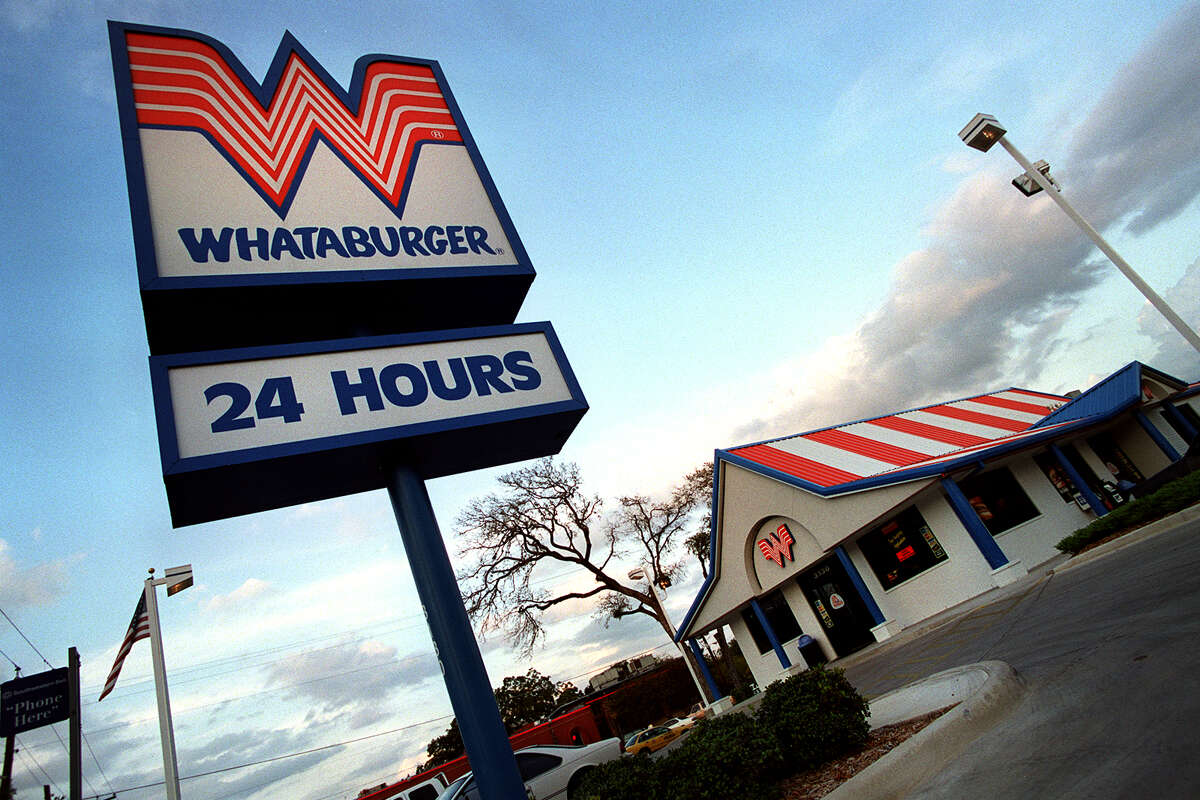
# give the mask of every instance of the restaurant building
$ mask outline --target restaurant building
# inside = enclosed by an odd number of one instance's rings
[[[1200,430],[1200,388],[1135,361],[1084,392],[1063,396],[1014,388],[715,452],[710,572],[679,628],[678,638],[697,649],[696,638],[725,625],[733,632],[760,687],[818,660],[847,655],[991,589],[1014,581],[1058,554],[1055,542],[1126,501],[1133,487],[1181,458]]]

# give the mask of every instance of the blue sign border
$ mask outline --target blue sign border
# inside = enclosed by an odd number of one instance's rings
[[[175,527],[384,487],[389,465],[402,459],[428,479],[557,453],[589,407],[550,322],[497,326],[153,356],[149,360],[163,474]],[[570,393],[570,399],[531,406],[189,458],[180,458],[168,377],[170,368],[381,348],[406,345],[514,336],[526,334],[544,335]]]
[[[342,291],[337,303],[353,306],[355,298],[377,295],[381,284],[399,284],[417,309],[432,303],[467,325],[505,324],[513,321],[536,273],[437,61],[382,54],[363,55],[356,61],[349,90],[344,89],[290,32],[285,32],[264,80],[258,82],[229,48],[213,38],[193,31],[109,20],[108,26],[138,272],[152,354],[225,346],[251,346],[275,342],[267,332],[277,326],[250,320],[228,340],[212,341],[179,328],[195,327],[179,322],[219,314],[239,290],[259,289],[252,302],[258,301],[264,288],[273,287],[272,302],[309,308],[318,302],[316,295],[335,287]],[[382,61],[430,67],[509,245],[512,264],[479,265],[200,276],[163,277],[158,274],[146,181],[125,36],[128,31],[188,38],[214,48],[261,103],[268,105],[291,54],[299,55],[348,109],[358,108],[368,65]],[[350,311],[344,327],[356,327],[371,335],[438,327],[422,318],[404,328],[405,313],[393,315],[392,322],[349,320]],[[341,335],[338,328],[301,327],[296,336],[286,335],[280,341]],[[302,159],[300,170],[304,171],[322,133],[316,132]],[[233,162],[228,163],[245,178],[245,172]],[[335,146],[331,150],[345,162]]]

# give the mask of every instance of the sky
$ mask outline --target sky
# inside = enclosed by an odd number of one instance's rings
[[[413,2],[289,3],[124,2],[1,1],[0,298],[2,313],[0,580],[0,676],[64,666],[70,646],[82,655],[85,796],[160,797],[162,773],[148,644],[136,644],[112,696],[96,702],[148,570],[193,563],[197,585],[160,603],[183,795],[194,800],[340,799],[408,772],[450,720],[448,700],[386,493],[378,491],[172,530],[162,484],[106,24],[111,19],[198,31],[226,44],[254,76],[263,76],[286,29],[343,85],[364,53],[437,59],[538,275],[517,321],[551,320],[591,407],[561,454],[579,464],[589,490],[605,497],[662,492],[717,449],[1010,386],[1057,393],[1084,388],[1136,359],[1188,381],[1200,380],[1200,359],[1047,197],[1025,198],[1008,184],[1021,170],[999,147],[986,154],[965,147],[956,134],[978,111],[995,115],[1028,158],[1048,160],[1068,199],[1193,327],[1200,318],[1200,6],[1173,2],[1018,3],[987,8],[953,3],[602,4]],[[671,646],[648,619],[601,624],[583,602],[550,613],[546,644],[526,660],[494,633],[481,646],[492,683],[530,668],[579,684],[618,658]],[[19,799],[68,790],[65,724],[21,734],[14,775]],[[451,557],[461,567],[454,521],[469,500],[493,489],[500,467],[427,483]],[[697,569],[667,596],[678,622],[700,583]],[[539,578],[549,590],[580,579],[549,568]]]

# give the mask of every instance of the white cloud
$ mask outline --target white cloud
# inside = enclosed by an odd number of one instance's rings
[[[20,566],[10,553],[10,546],[6,540],[0,539],[0,605],[12,607],[44,606],[56,601],[66,590],[66,565],[61,561],[44,562],[27,566]]]
[[[239,587],[229,594],[215,596],[203,603],[203,607],[205,611],[219,614],[237,610],[253,599],[262,595],[271,589],[271,584],[266,581],[255,578],[249,578]]]

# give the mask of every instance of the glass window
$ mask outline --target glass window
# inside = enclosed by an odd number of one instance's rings
[[[517,753],[516,758],[518,769],[523,780],[529,780],[561,764],[563,758],[543,753]]]
[[[433,800],[438,794],[438,790],[432,784],[426,784],[411,791],[408,795],[409,800]]]
[[[1110,481],[1119,484],[1124,481],[1134,484],[1144,481],[1144,476],[1128,456],[1116,443],[1112,436],[1108,433],[1100,433],[1087,439],[1088,444],[1104,464],[1111,476]]]
[[[793,612],[782,592],[777,590],[757,600],[779,643],[785,643],[800,636],[802,632]],[[760,654],[765,653],[772,648],[765,631],[752,607],[741,610],[742,617]]]
[[[959,486],[980,519],[991,534],[995,535],[1038,516],[1039,512],[1008,468],[1000,468],[961,480]]]
[[[883,525],[863,535],[856,543],[884,589],[889,589],[917,575],[938,563],[947,560],[947,555],[922,516],[915,507],[910,507]]]

